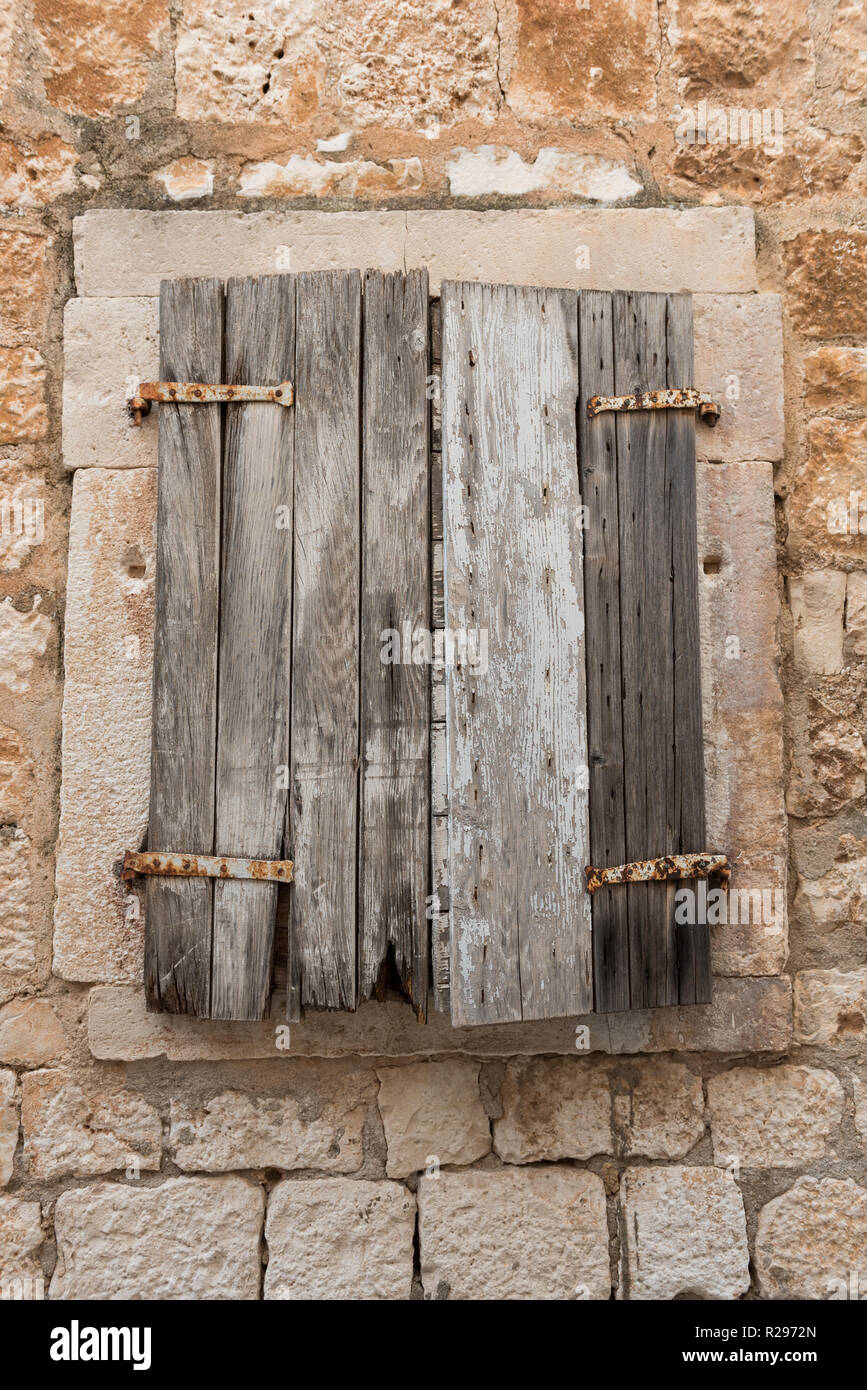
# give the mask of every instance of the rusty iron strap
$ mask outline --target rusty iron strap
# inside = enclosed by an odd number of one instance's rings
[[[156,875],[172,877],[209,877],[226,879],[289,882],[293,881],[293,862],[286,860],[270,860],[222,856],[210,856],[157,851],[141,852],[126,851],[124,857],[121,877],[127,881],[138,875]]]
[[[152,401],[167,403],[200,404],[252,402],[276,403],[288,407],[294,403],[294,390],[292,382],[285,381],[273,387],[180,382],[141,382],[136,393],[127,403],[134,424],[140,425],[142,417],[149,413]]]
[[[720,417],[721,409],[708,393],[691,388],[673,388],[660,390],[638,391],[630,395],[616,396],[592,396],[587,403],[588,416],[593,417],[604,411],[633,411],[678,408],[698,410],[700,418],[711,427],[715,426]]]
[[[584,869],[587,876],[587,889],[591,894],[606,885],[671,879],[700,878],[718,876],[726,880],[730,877],[731,871],[726,854],[704,853],[669,855],[650,860],[633,862],[603,869],[588,866]]]

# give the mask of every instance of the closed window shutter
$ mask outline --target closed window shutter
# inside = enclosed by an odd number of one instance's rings
[[[559,1017],[710,999],[708,928],[674,926],[674,881],[586,889],[585,868],[705,850],[693,415],[682,410],[586,415],[589,396],[693,384],[690,297],[445,283],[441,295],[442,459],[430,452],[430,315],[426,274],[337,271],[230,281],[172,280],[161,291],[161,378],[295,388],[295,403],[163,404],[159,407],[158,566],[149,850],[294,861],[284,957],[289,1019],[310,1008],[350,1009],[396,985],[424,1019],[429,985],[456,1025]],[[264,1018],[272,989],[278,898],[275,882],[149,877],[147,890],[146,983],[149,1008],[223,1019]],[[445,625],[445,738],[432,737],[430,626]],[[428,911],[443,859],[448,912]],[[444,600],[437,598],[437,536],[444,535]]]

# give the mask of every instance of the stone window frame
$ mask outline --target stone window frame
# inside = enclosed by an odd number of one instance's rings
[[[784,453],[781,298],[758,291],[753,213],[743,208],[697,209],[333,212],[284,213],[92,211],[74,220],[76,295],[66,305],[64,325],[63,457],[74,473],[65,644],[61,813],[54,937],[54,973],[90,985],[89,1028],[92,1054],[105,1059],[255,1058],[274,1055],[485,1056],[540,1053],[694,1051],[783,1052],[791,1039],[791,987],[786,975],[786,922],[712,929],[714,1000],[710,1005],[455,1029],[445,1015],[432,1013],[422,1027],[402,1000],[363,1004],[354,1014],[312,1014],[288,1028],[278,1005],[263,1023],[233,1023],[146,1013],[141,985],[143,926],[138,898],[118,877],[122,851],[142,843],[148,812],[157,440],[156,411],[136,430],[123,411],[131,383],[157,376],[159,279],[182,275],[244,275],[341,267],[393,269],[427,266],[433,298],[446,277],[581,288],[690,291],[695,305],[695,385],[719,395],[725,408],[717,430],[697,430],[702,665],[709,842],[732,855],[739,884],[786,891],[787,828],[783,795],[782,697],[778,679],[778,608],[772,467]]]

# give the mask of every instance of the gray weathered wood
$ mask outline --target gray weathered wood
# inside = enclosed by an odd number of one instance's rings
[[[356,1002],[356,927],[359,735],[360,469],[359,401],[360,387],[361,280],[358,271],[303,273],[296,280],[294,615],[292,653],[290,856],[296,864],[289,937],[288,1012],[291,1019],[303,1005],[353,1009]]]
[[[603,867],[626,862],[620,611],[620,551],[618,521],[616,419],[611,412],[589,419],[585,402],[595,394],[614,394],[614,335],[612,294],[585,290],[579,297],[580,381],[579,442],[583,503],[587,510],[584,537],[584,584],[586,627],[589,772],[590,849],[592,864]],[[593,894],[592,909],[595,1010],[601,1012],[629,1009],[629,949],[626,890],[609,886]]]
[[[443,377],[446,543],[446,628],[452,632],[487,631],[487,669],[464,660],[448,666],[449,866],[452,1018],[455,1025],[580,1014],[592,1008],[590,908],[583,875],[589,849],[586,788],[586,707],[584,669],[582,552],[575,416],[577,389],[577,301],[574,292],[447,282],[442,289]]]
[[[163,404],[159,406],[156,603],[154,644],[153,727],[148,848],[207,853],[213,852],[219,574],[221,406]],[[209,879],[148,879],[145,942],[145,985],[149,1009],[208,1016],[210,1003],[213,884]],[[177,279],[160,285],[160,374],[162,379],[219,382],[222,365],[222,287],[220,281]]]
[[[674,831],[675,848],[683,854],[707,849],[702,715],[696,503],[695,412],[672,410],[667,412],[666,469],[672,492],[670,548],[673,598],[674,735],[673,740],[674,774],[668,816]],[[710,1002],[712,989],[709,929],[706,923],[675,925],[678,972],[678,999],[680,1004]],[[690,295],[667,296],[667,386],[678,387],[693,384],[693,303]],[[670,901],[679,886],[695,889],[695,882],[668,885]]]
[[[215,847],[217,853],[270,859],[281,855],[287,792],[289,725],[294,420],[291,411],[268,403],[230,404],[225,412]],[[259,1019],[265,1016],[270,992],[277,883],[217,881],[215,888],[211,1016],[224,1019]],[[293,378],[295,283],[289,275],[229,280],[226,294],[225,380],[231,384],[270,385]]]
[[[393,275],[369,270],[364,279],[363,324],[361,687],[362,804],[358,953],[358,991],[360,1001],[384,990],[389,954],[405,992],[421,1018],[426,1012],[429,970],[429,927],[427,914],[430,832],[430,525],[428,369],[428,282],[426,270]]]

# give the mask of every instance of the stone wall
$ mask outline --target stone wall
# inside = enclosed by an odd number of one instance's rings
[[[0,502],[0,1284],[58,1297],[581,1297],[843,1297],[867,1290],[867,835],[864,740],[867,734],[867,17],[854,0],[789,3],[521,0],[252,3],[19,0],[0,19]],[[788,817],[788,963],[777,940],[743,972],[723,960],[713,1008],[592,1024],[586,1053],[562,1024],[455,1035],[437,1025],[423,1044],[393,1003],[354,1019],[316,1020],[284,1050],[275,1025],[202,1026],[145,1016],[134,982],[140,921],[122,897],[111,906],[130,931],[109,940],[94,884],[55,864],[60,815],[62,678],[68,670],[66,743],[95,750],[64,767],[64,805],[75,805],[78,855],[98,856],[109,820],[134,814],[142,792],[124,744],[106,758],[104,671],[149,661],[146,558],[153,471],[116,411],[117,362],[145,371],[153,343],[154,247],[135,237],[116,263],[113,216],[167,209],[274,213],[360,210],[606,208],[719,209],[735,229],[755,214],[757,261],[742,272],[743,236],[673,245],[659,223],[651,241],[697,293],[725,297],[727,343],[751,302],[781,296],[786,408],[755,374],[768,359],[773,325],[743,328],[734,376],[760,380],[749,408],[752,444],[732,445],[714,479],[743,480],[748,463],[774,473],[780,632],[754,621],[769,668],[781,657]],[[89,300],[129,305],[109,343],[81,306]],[[81,455],[65,470],[60,432],[63,392]],[[97,538],[116,559],[80,582]],[[743,821],[763,785],[745,776],[737,790]],[[130,682],[127,726],[150,719]],[[103,356],[107,385],[74,374]],[[738,481],[738,513],[749,525],[749,484]],[[748,568],[750,531],[734,565]],[[718,749],[739,735],[716,726]]]

